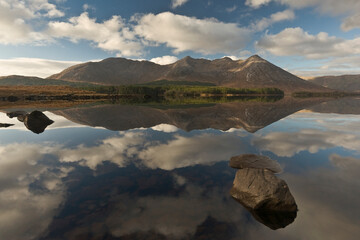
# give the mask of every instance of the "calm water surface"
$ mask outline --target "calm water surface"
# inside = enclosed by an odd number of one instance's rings
[[[185,107],[157,106],[103,105],[86,106],[64,109],[2,109],[0,113],[0,123],[13,125],[0,127],[0,239],[20,240],[35,239],[302,239],[358,239],[360,233],[360,99],[333,100],[327,103],[322,100],[294,100],[284,99],[271,103],[244,102]],[[284,220],[285,216],[279,216],[275,219],[257,219],[229,194],[237,170],[228,166],[230,157],[245,153],[253,153],[267,156],[279,162],[283,170],[278,177],[286,181],[299,209],[295,219]],[[26,111],[22,116],[38,110],[55,122],[47,127],[37,121],[9,118],[8,114],[18,110]],[[287,226],[272,228],[285,221]]]

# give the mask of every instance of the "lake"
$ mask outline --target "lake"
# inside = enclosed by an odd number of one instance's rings
[[[88,104],[64,108],[45,107],[1,107],[0,116],[0,239],[20,240],[35,239],[258,239],[344,239],[348,240],[357,239],[360,234],[360,99],[353,98],[335,99],[299,99],[285,98],[269,102],[249,101],[185,105],[143,104]],[[249,153],[267,156],[279,163],[282,171],[274,176],[285,181],[296,203],[298,211],[293,214],[280,213],[267,215],[258,214],[233,198],[230,193],[237,170],[229,167],[230,157]]]

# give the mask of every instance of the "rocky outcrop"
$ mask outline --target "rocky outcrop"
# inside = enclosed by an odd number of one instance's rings
[[[266,169],[271,171],[275,173],[279,173],[283,170],[282,169],[280,165],[277,161],[270,159],[269,157],[252,154],[242,154],[244,155],[235,156],[230,159],[230,161],[229,166],[233,168],[242,169],[247,168]]]

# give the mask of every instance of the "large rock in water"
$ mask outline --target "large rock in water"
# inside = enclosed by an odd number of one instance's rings
[[[277,161],[270,159],[269,157],[252,154],[243,154],[241,155],[232,157],[230,160],[230,164],[229,162],[230,167],[240,169],[250,168],[263,169],[267,169],[275,173],[278,173],[282,171],[282,169],[280,165]]]
[[[285,181],[275,176],[273,172],[267,169],[245,168],[237,171],[232,188],[230,191],[231,196],[238,201],[251,212],[256,219],[272,229],[282,228],[293,222],[296,216],[297,206],[294,198],[290,192],[289,188]]]
[[[270,171],[266,169],[256,169],[248,168],[238,170],[235,177],[231,191],[231,195],[236,199],[242,202],[246,207],[257,210],[262,209],[269,211],[297,211],[297,206],[293,197],[285,181],[277,177]]]
[[[25,116],[24,123],[27,128],[33,132],[38,134],[44,132],[47,126],[51,125],[54,121],[53,121],[46,116],[46,115],[39,111],[34,111],[29,114]]]

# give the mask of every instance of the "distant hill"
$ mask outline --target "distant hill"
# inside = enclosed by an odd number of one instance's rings
[[[329,76],[317,77],[309,80],[310,82],[329,88],[344,91],[360,91],[360,74],[358,75],[351,75],[333,76]]]
[[[109,58],[99,62],[90,62],[73,66],[59,73],[48,77],[51,79],[56,79],[68,81],[74,81],[107,85],[118,85],[141,84],[162,80],[171,81],[202,82],[200,83],[214,84],[218,86],[249,88],[255,88],[274,87],[282,89],[286,92],[303,91],[330,91],[325,88],[306,81],[276,66],[256,55],[244,60],[240,60],[234,61],[227,57],[220,59],[213,60],[199,59],[194,59],[190,57],[186,57],[172,64],[166,65],[160,65],[147,61],[137,61],[120,58]]]
[[[14,75],[9,75],[11,76],[6,76],[0,77],[0,86],[74,86],[72,87],[81,86],[85,86],[94,85],[89,83],[79,82],[67,81],[56,79],[45,79],[37,77],[33,77]]]

